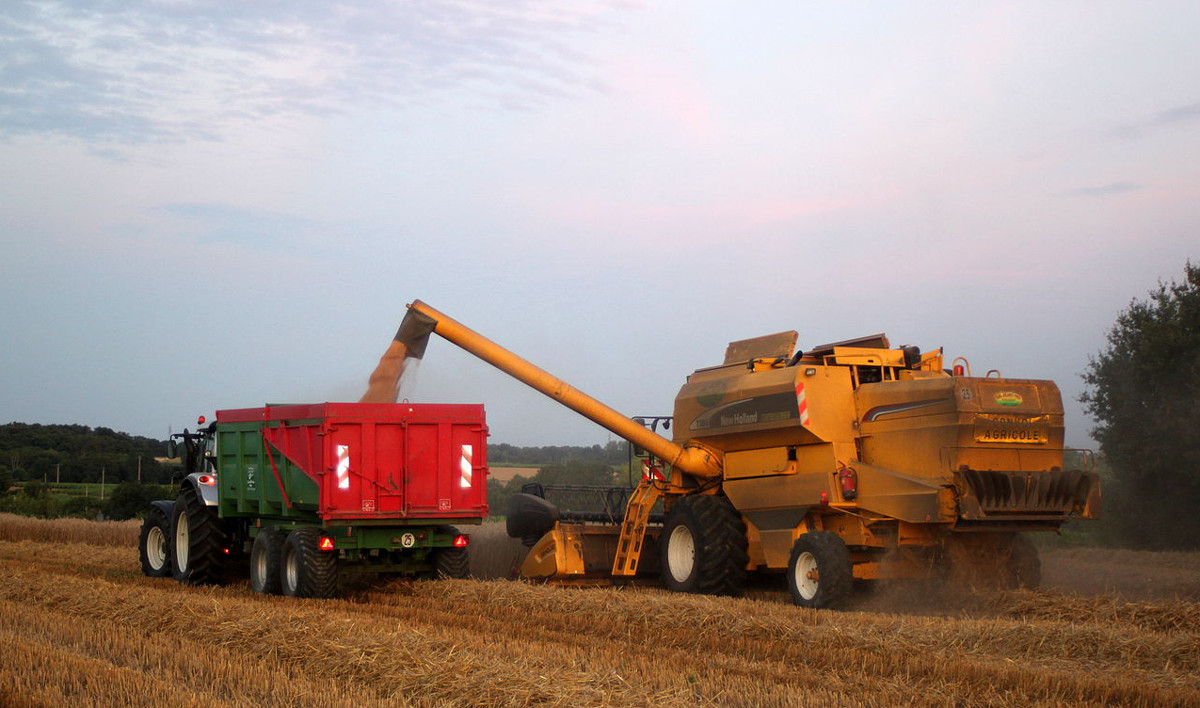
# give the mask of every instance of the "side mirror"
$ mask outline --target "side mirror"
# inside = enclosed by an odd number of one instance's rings
[[[167,457],[172,459],[177,457],[177,444],[176,440],[172,438],[167,441]]]

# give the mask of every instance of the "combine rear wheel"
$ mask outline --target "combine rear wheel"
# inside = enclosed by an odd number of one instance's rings
[[[746,528],[740,515],[725,496],[687,496],[676,500],[668,514],[661,538],[661,561],[663,582],[671,591],[736,596],[741,594],[748,562]]]
[[[250,557],[250,585],[253,592],[267,594],[281,594],[281,559],[283,547],[287,534],[272,528],[262,528],[253,542]]]
[[[142,572],[149,577],[166,577],[171,575],[170,545],[172,512],[164,510],[158,506],[151,506],[143,522],[139,536],[139,550]]]
[[[806,533],[798,538],[794,544],[788,566],[788,584],[794,603],[803,607],[814,608],[839,608],[846,602],[853,588],[853,574],[849,552],[841,538],[832,532],[820,530]]]
[[[338,587],[338,560],[336,551],[321,551],[318,547],[321,536],[320,528],[306,527],[295,530],[288,534],[282,548],[281,564],[281,591],[286,596],[306,598],[330,598],[336,594]]]
[[[197,585],[219,583],[223,578],[225,551],[224,547],[225,535],[215,509],[207,506],[194,488],[185,487],[175,503],[171,527],[172,546],[170,550],[172,576],[184,584]]]

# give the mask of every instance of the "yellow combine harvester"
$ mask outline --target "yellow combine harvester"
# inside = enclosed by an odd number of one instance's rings
[[[439,335],[630,441],[662,464],[663,475],[647,474],[629,499],[620,524],[566,519],[551,502],[529,495],[516,495],[508,521],[510,534],[530,539],[533,545],[520,571],[527,577],[594,581],[660,573],[665,586],[678,591],[738,595],[749,570],[784,570],[794,602],[807,607],[837,607],[845,601],[855,580],[926,577],[949,573],[983,574],[1010,586],[1036,586],[1041,574],[1036,550],[1019,531],[1054,531],[1068,519],[1098,517],[1101,488],[1088,456],[1064,450],[1061,394],[1051,381],[972,376],[964,359],[945,371],[941,350],[923,354],[915,347],[892,348],[883,334],[795,352],[797,333],[788,332],[730,343],[723,364],[694,371],[676,397],[671,441],[574,388],[418,300],[409,309],[396,337],[413,357],[422,357],[430,332]],[[662,516],[650,514],[661,501]]]

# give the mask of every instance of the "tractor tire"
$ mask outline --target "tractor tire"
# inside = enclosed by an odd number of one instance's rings
[[[1035,589],[1039,587],[1041,580],[1041,565],[1038,550],[1026,535],[1015,534],[1012,539],[1009,553],[1005,568],[1005,586],[1010,589]]]
[[[464,579],[470,576],[468,547],[438,547],[431,552],[434,569],[434,579]],[[437,528],[437,533],[457,536],[459,532],[456,527],[442,526]]]
[[[794,603],[803,607],[817,609],[836,609],[842,607],[849,598],[853,588],[853,573],[849,552],[845,544],[839,536],[830,531],[818,530],[803,534],[794,543],[789,562],[787,575],[789,589]]]
[[[335,551],[320,551],[318,547],[322,531],[315,527],[305,527],[290,532],[283,543],[280,567],[281,592],[284,596],[303,598],[331,598],[338,592],[338,557]]]
[[[287,536],[286,532],[270,528],[262,528],[254,540],[251,550],[249,566],[250,570],[250,587],[256,593],[277,595],[281,593],[281,560],[283,546]]]
[[[171,550],[172,576],[182,583],[189,585],[219,584],[224,580],[225,550],[225,533],[216,510],[205,505],[194,488],[185,487],[175,503],[171,527],[173,543]]]
[[[170,576],[172,571],[170,548],[172,512],[164,512],[159,506],[151,506],[143,522],[139,536],[139,551],[142,573],[149,577],[160,578]]]
[[[739,596],[742,592],[748,561],[746,527],[740,515],[726,497],[709,495],[684,497],[675,501],[666,519],[661,539],[661,572],[664,586],[673,591],[716,595]]]

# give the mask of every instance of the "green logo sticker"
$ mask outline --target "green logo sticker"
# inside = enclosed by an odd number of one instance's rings
[[[1023,399],[1021,395],[1015,392],[1009,391],[997,393],[994,398],[995,402],[1006,407],[1013,407],[1021,405],[1023,403]]]

